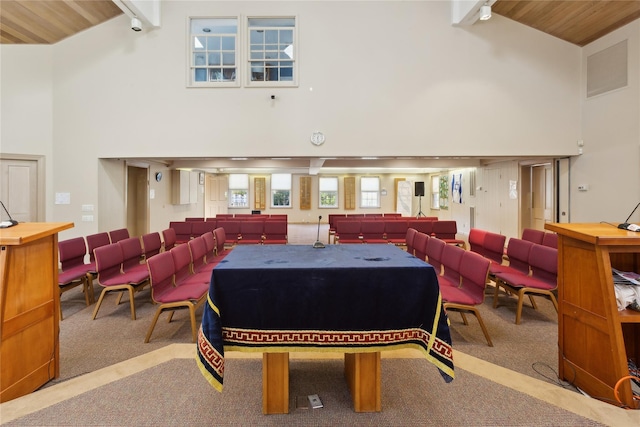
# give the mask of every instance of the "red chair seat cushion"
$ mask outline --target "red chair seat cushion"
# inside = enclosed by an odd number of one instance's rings
[[[482,303],[481,297],[477,298],[473,295],[467,292],[463,289],[453,286],[441,286],[440,291],[444,302],[467,305],[476,305]]]
[[[201,284],[187,284],[172,288],[171,288],[160,294],[154,294],[154,300],[160,303],[167,303],[191,300],[196,300],[202,297],[209,290],[209,285],[200,283]]]

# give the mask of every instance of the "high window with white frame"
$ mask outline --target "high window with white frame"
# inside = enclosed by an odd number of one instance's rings
[[[286,174],[271,174],[271,207],[276,208],[285,208],[291,207],[291,195],[292,179],[291,174],[284,173]]]
[[[361,177],[360,182],[360,208],[380,208],[380,177]]]
[[[338,194],[338,177],[319,177],[319,208],[337,208],[339,199]]]
[[[190,32],[189,37],[190,49],[188,85],[194,87],[239,86],[237,62],[238,42],[238,18],[190,18]]]
[[[297,77],[296,52],[297,48],[296,31],[296,19],[292,17],[284,17],[280,18],[248,18],[248,80],[247,85],[254,86],[297,86]]]
[[[230,174],[228,182],[229,188],[228,206],[231,208],[245,208],[249,207],[249,174]]]

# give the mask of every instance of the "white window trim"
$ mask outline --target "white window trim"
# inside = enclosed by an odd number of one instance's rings
[[[360,208],[366,209],[377,208],[381,208],[381,202],[380,198],[381,198],[380,192],[381,180],[379,176],[360,176],[360,193],[359,191],[360,198]],[[362,194],[366,192],[363,189],[363,184],[362,186],[363,179],[372,179],[372,178],[377,180],[378,185],[377,186],[377,191],[369,190],[366,191],[368,193],[377,193],[377,206],[364,206],[363,203],[364,198]]]
[[[251,15],[243,18],[243,45],[242,54],[243,74],[245,77],[245,87],[299,87],[298,69],[299,53],[299,40],[298,33],[299,19],[297,15],[275,15],[273,16]],[[293,30],[293,36],[294,40],[293,47],[294,51],[293,60],[293,81],[252,81],[250,69],[250,39],[249,34],[250,28],[248,24],[249,19],[277,19],[280,18],[293,18],[295,23]]]
[[[187,88],[207,88],[240,87],[243,76],[243,65],[242,52],[243,40],[242,33],[243,35],[242,16],[187,16],[186,30],[187,34],[186,39],[187,43],[186,56],[186,84]],[[235,19],[237,24],[236,30],[235,59],[236,76],[235,81],[214,81],[198,82],[194,81],[192,74],[192,64],[193,52],[191,44],[192,40],[191,27],[191,21],[194,19]]]
[[[332,209],[339,208],[339,199],[340,195],[339,186],[339,178],[332,176],[327,176],[323,177],[318,177],[318,207],[321,209]],[[336,198],[335,205],[322,205],[322,192],[330,192],[321,190],[321,181],[324,179],[328,179],[335,180],[336,188],[335,192],[336,194]]]
[[[440,190],[439,186],[440,180],[440,175],[432,175],[430,178],[430,208],[434,210],[439,210],[440,206],[439,202],[440,200]]]
[[[289,173],[277,173],[275,174],[271,174],[270,191],[270,207],[274,209],[283,209],[292,208],[293,204],[292,197],[293,175]],[[274,205],[274,191],[289,191],[289,205]],[[289,179],[288,188],[283,187],[281,188],[278,186],[274,186],[274,175],[288,175]]]

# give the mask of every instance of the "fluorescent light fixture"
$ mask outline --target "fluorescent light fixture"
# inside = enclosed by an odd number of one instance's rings
[[[491,6],[486,4],[480,8],[480,12],[479,19],[483,21],[489,20],[491,18],[492,14]]]

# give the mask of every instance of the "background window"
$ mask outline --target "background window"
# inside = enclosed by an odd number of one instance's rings
[[[189,86],[195,86],[238,85],[236,60],[238,32],[237,18],[192,18],[190,22],[190,43]]]
[[[376,208],[380,207],[380,182],[379,177],[361,177],[361,194],[360,207],[365,208]]]
[[[430,191],[431,198],[431,209],[440,209],[440,176],[431,176],[431,193]]]
[[[249,194],[249,174],[229,174],[229,207],[237,208],[249,206],[248,194]]]
[[[271,207],[291,207],[291,188],[292,184],[291,174],[271,174]]]
[[[295,85],[296,76],[295,55],[295,18],[248,18],[249,62],[249,84],[278,85],[290,86]]]
[[[338,208],[338,177],[319,177],[319,207],[324,208]]]

